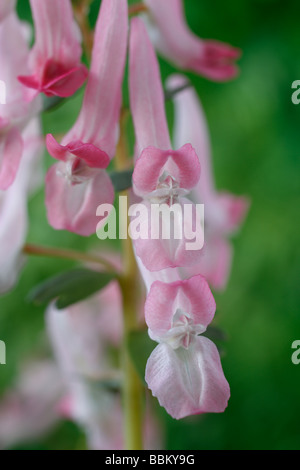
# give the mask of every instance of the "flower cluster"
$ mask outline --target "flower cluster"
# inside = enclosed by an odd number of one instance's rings
[[[135,241],[135,252],[149,292],[145,307],[145,317],[150,337],[160,344],[149,358],[146,370],[146,381],[153,394],[173,417],[179,419],[191,414],[224,411],[230,394],[228,384],[223,373],[217,348],[208,338],[201,336],[213,319],[215,311],[214,298],[204,277],[207,256],[215,249],[209,235],[203,251],[188,251],[181,240],[141,240]],[[206,137],[195,97],[188,90],[178,95],[177,111],[176,148],[180,147],[178,151],[170,150],[171,145],[165,113],[163,91],[156,57],[144,25],[140,19],[133,19],[131,26],[130,55],[131,88],[131,106],[136,135],[138,156],[133,175],[135,195],[171,205],[190,195],[190,205],[197,201],[205,204],[206,220],[216,219],[209,232],[218,240],[226,227],[237,224],[244,208],[242,204],[229,196],[220,199],[211,191],[213,201],[210,208],[209,190],[204,187],[210,184],[208,155],[201,151],[202,139]],[[183,77],[170,77],[169,87],[183,86],[185,82]],[[226,212],[222,209],[221,204],[229,206]],[[208,261],[209,266],[214,272],[216,268]],[[225,268],[221,277],[228,275]],[[205,170],[200,177],[202,164]],[[197,146],[198,154],[191,144]],[[241,206],[235,210],[233,204]],[[219,262],[218,252],[216,257]]]
[[[159,402],[173,418],[180,419],[193,414],[224,411],[231,393],[224,375],[217,346],[204,334],[215,316],[216,306],[211,289],[225,288],[230,270],[232,251],[229,238],[240,226],[248,208],[247,199],[217,192],[213,177],[208,133],[203,111],[197,95],[183,74],[169,77],[166,86],[174,102],[174,138],[172,144],[166,116],[165,98],[156,51],[181,69],[194,72],[217,82],[234,78],[238,71],[235,61],[241,53],[227,44],[200,39],[189,30],[184,16],[182,0],[144,0],[139,15],[129,21],[128,0],[102,0],[96,24],[89,68],[82,63],[82,40],[80,30],[74,18],[71,0],[30,0],[34,24],[35,38],[33,48],[29,49],[30,30],[17,17],[12,0],[0,2],[0,80],[6,84],[6,101],[0,108],[0,254],[6,268],[0,272],[0,293],[10,289],[16,281],[23,258],[22,252],[27,230],[27,197],[40,183],[41,132],[38,117],[42,110],[41,94],[56,99],[69,98],[86,82],[81,109],[73,126],[62,139],[46,132],[45,144],[48,152],[56,161],[49,169],[45,179],[46,207],[49,224],[56,230],[65,230],[86,237],[93,235],[99,225],[98,206],[114,204],[115,190],[108,168],[119,169],[115,157],[124,132],[120,125],[122,106],[122,90],[129,48],[129,73],[130,109],[135,133],[134,155],[128,166],[133,166],[131,200],[144,205],[141,227],[146,227],[146,236],[133,240],[133,251],[147,294],[142,316],[150,337],[157,345],[148,359],[145,374],[147,385]],[[125,328],[122,319],[122,286],[127,284],[120,274],[96,296],[59,311],[53,301],[47,311],[48,332],[60,369],[62,388],[67,395],[58,407],[63,414],[79,423],[86,432],[90,448],[122,448],[124,444],[120,432],[122,427],[121,402],[118,396],[111,393],[111,382],[116,379],[120,388],[126,378],[115,372],[108,353],[111,348],[119,348]],[[170,219],[158,218],[159,227],[154,227],[150,217],[153,204],[172,212]],[[146,414],[144,432],[148,447],[153,447],[154,425]],[[188,232],[204,239],[204,246],[188,250]],[[196,222],[199,204],[204,204],[205,214],[200,226]],[[174,207],[185,208],[190,217],[182,218]],[[173,226],[168,239],[162,235],[171,221]],[[100,222],[104,227],[107,215]],[[151,237],[154,230],[159,236]],[[177,230],[183,235],[178,239]]]

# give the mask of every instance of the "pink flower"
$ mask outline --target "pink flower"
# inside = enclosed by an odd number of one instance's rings
[[[173,418],[180,419],[190,415],[211,412],[223,412],[226,407],[230,394],[229,386],[224,376],[217,348],[208,338],[201,336],[213,319],[215,311],[215,302],[207,283],[203,277],[199,275],[186,280],[167,284],[157,281],[152,284],[145,306],[145,316],[151,338],[159,343],[149,358],[146,368],[146,381],[154,396],[158,398],[159,402]]]
[[[17,280],[24,262],[24,257],[22,250],[26,239],[28,222],[27,202],[29,196],[39,185],[41,181],[40,160],[42,146],[42,142],[40,136],[40,127],[38,121],[33,120],[21,136],[24,141],[24,150],[19,171],[16,179],[9,189],[5,191],[0,191],[0,256],[2,260],[0,272],[0,294],[5,293],[13,287]]]
[[[13,388],[7,391],[0,401],[0,449],[6,448],[37,439],[51,430],[59,422],[59,417],[55,410],[61,398],[64,391],[62,381],[59,376],[59,372],[56,366],[50,361],[45,360],[40,362],[35,362],[29,363],[22,367],[20,375],[16,384]]]
[[[113,282],[98,294],[87,301],[81,302],[62,311],[57,310],[54,305],[50,305],[47,311],[47,326],[54,352],[64,380],[68,399],[64,404],[63,410],[65,416],[82,426],[87,436],[89,447],[93,449],[120,449],[122,445],[122,416],[120,403],[116,396],[99,383],[101,379],[108,382],[114,381],[119,374],[113,368],[109,359],[108,348],[116,347],[121,340],[122,330],[122,304],[120,291],[117,283]]]
[[[103,203],[112,204],[114,199],[114,191],[110,178],[104,170],[114,156],[118,139],[118,125],[121,103],[121,90],[125,64],[127,46],[128,20],[127,4],[126,0],[115,2],[108,0],[103,0],[96,27],[90,74],[81,111],[75,124],[59,145],[51,135],[47,135],[47,147],[50,154],[60,162],[52,167],[47,174],[46,183],[46,202],[49,222],[56,229],[65,229],[87,237],[94,233],[99,220],[96,215],[97,207]]]
[[[54,96],[69,97],[75,93],[78,88],[82,86],[88,74],[87,68],[80,63],[82,52],[80,42],[80,36],[79,31],[73,17],[71,2],[70,0],[30,0],[34,20],[35,30],[35,43],[30,56],[30,68],[33,75],[20,75],[19,80],[26,86],[39,92],[43,92],[47,96]]]
[[[65,381],[67,393],[66,398],[61,402],[60,410],[65,417],[74,421],[83,427],[86,434],[89,448],[95,450],[115,450],[123,448],[123,421],[120,395],[110,392],[101,382],[112,383],[122,379],[119,371],[114,369],[111,360],[113,348],[120,348],[123,332],[122,309],[122,300],[118,282],[112,282],[98,294],[87,300],[72,306],[63,311],[57,311],[53,304],[48,308],[47,315],[48,330],[55,355]],[[159,433],[156,429],[156,424],[147,406],[144,431],[146,447],[152,448],[153,442],[157,446]]]
[[[31,103],[27,102],[23,86],[18,82],[17,77],[18,73],[27,71],[27,62],[29,51],[27,43],[27,31],[24,25],[17,17],[13,11],[0,24],[0,78],[4,91],[4,102],[0,103],[0,190],[5,190],[10,187],[15,180],[23,153],[24,145],[22,134],[32,116],[38,112],[40,107],[40,100],[35,100]]]
[[[144,16],[150,35],[158,51],[177,66],[184,69],[191,70],[212,80],[217,81],[223,81],[232,79],[237,75],[238,71],[237,67],[234,62],[240,57],[240,50],[218,41],[212,40],[204,40],[197,37],[189,28],[186,22],[184,15],[182,0],[144,0],[144,2],[150,10],[150,14]]]
[[[184,142],[188,141],[194,146],[199,156],[202,171],[200,181],[190,194],[191,199],[197,203],[203,203],[205,208],[205,241],[202,256],[199,261],[197,272],[205,276],[214,288],[225,288],[231,266],[232,250],[228,237],[238,230],[246,215],[249,205],[248,200],[244,197],[237,197],[227,192],[218,192],[215,186],[212,169],[210,142],[205,116],[197,95],[193,89],[189,88],[179,93],[174,96],[175,114],[174,139],[175,145],[180,145]],[[182,86],[187,83],[186,77],[175,75],[168,79],[168,88],[174,89]],[[187,270],[186,276],[196,274],[195,270]]]
[[[12,12],[15,7],[16,1],[17,0],[1,0],[0,7],[0,22],[10,13]]]
[[[172,150],[165,112],[163,91],[156,56],[142,21],[138,18],[133,18],[131,26],[130,53],[130,83],[131,107],[136,137],[136,152],[138,156],[133,175],[133,186],[135,194],[143,198],[146,210],[144,223],[148,225],[148,231],[151,227],[150,212],[152,204],[166,204],[170,207],[177,203],[182,205],[187,202],[184,196],[189,193],[199,180],[200,174],[200,167],[199,160],[193,148],[190,144],[183,145],[179,150]],[[150,271],[156,271],[171,266],[176,266],[197,261],[197,253],[187,252],[184,248],[186,241],[183,235],[180,240],[172,239],[167,241],[160,238],[156,240],[149,235],[146,240],[141,238],[135,241],[136,252]],[[182,221],[175,215],[174,225],[181,225]]]

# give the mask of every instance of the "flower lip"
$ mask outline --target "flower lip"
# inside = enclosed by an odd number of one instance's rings
[[[109,164],[110,160],[108,155],[104,151],[92,144],[86,143],[76,140],[77,141],[72,141],[66,146],[58,144],[54,137],[49,133],[46,138],[46,143],[47,149],[51,156],[54,158],[65,162],[68,161],[70,154],[82,160],[91,168],[105,169]]]
[[[165,175],[170,176],[180,189],[190,190],[199,182],[201,172],[199,159],[194,149],[189,143],[177,150],[163,150],[150,146],[144,149],[136,163],[133,178],[134,187],[136,194],[145,197],[157,190],[159,185],[164,182]],[[166,183],[170,184],[170,180]]]
[[[53,61],[48,61],[44,69],[41,81],[36,75],[28,76],[19,76],[18,79],[23,85],[43,93],[49,97],[54,96],[58,96],[65,98],[72,96],[84,83],[88,75],[88,70],[83,64],[66,70],[65,67],[58,63],[54,63]]]

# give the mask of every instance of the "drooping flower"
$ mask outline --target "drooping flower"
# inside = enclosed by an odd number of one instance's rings
[[[119,288],[117,283],[113,282],[97,295],[87,301],[81,302],[62,311],[56,309],[54,305],[50,305],[47,311],[47,325],[53,349],[65,383],[66,395],[68,399],[63,408],[64,415],[78,423],[85,430],[90,449],[120,449],[122,445],[122,414],[118,396],[111,392],[107,384],[116,382],[119,378],[116,368],[110,363],[108,349],[119,344],[122,333],[122,306]]]
[[[72,306],[60,312],[52,305],[48,308],[47,315],[48,330],[55,355],[65,382],[66,392],[66,398],[61,404],[60,409],[64,416],[82,426],[86,434],[89,448],[93,450],[115,450],[123,448],[123,422],[121,400],[117,390],[121,377],[116,364],[111,360],[114,356],[111,349],[120,347],[123,330],[122,317],[122,305],[121,294],[118,284],[115,280],[99,293],[87,300]],[[144,436],[146,448],[156,448],[159,434],[156,430],[156,422],[147,410],[145,416]],[[114,385],[115,391],[110,390]]]
[[[56,411],[58,404],[62,398],[64,391],[63,382],[60,378],[57,366],[51,360],[45,360],[41,361],[34,361],[27,363],[22,367],[16,384],[4,394],[0,401],[0,449],[2,450],[17,445],[26,443],[38,439],[43,435],[52,430],[59,421],[60,417]]]
[[[232,250],[229,236],[238,230],[246,215],[249,205],[247,198],[235,196],[227,192],[219,192],[216,188],[213,175],[208,128],[203,110],[197,94],[191,87],[174,96],[175,115],[174,132],[174,145],[180,145],[187,140],[194,146],[199,157],[202,171],[200,180],[189,196],[196,203],[204,203],[205,217],[205,240],[201,258],[197,267],[197,272],[192,268],[187,270],[186,276],[198,273],[202,274],[211,284],[215,288],[225,288],[231,266]],[[168,89],[180,88],[187,83],[187,79],[179,75],[175,75],[168,78]]]
[[[145,316],[151,338],[159,343],[148,360],[146,368],[146,381],[153,395],[157,397],[159,402],[173,418],[180,419],[190,415],[212,412],[223,412],[226,408],[230,393],[229,385],[224,376],[217,348],[209,339],[202,335],[214,317],[215,309],[215,302],[207,283],[203,277],[199,275],[186,280],[171,283],[153,282],[145,304]]]
[[[150,13],[143,16],[147,25],[149,33],[155,46],[160,53],[179,67],[186,70],[191,70],[212,80],[217,81],[223,81],[232,79],[237,75],[238,69],[235,62],[240,56],[240,50],[224,43],[213,40],[203,40],[196,36],[189,28],[185,20],[182,0],[144,0],[144,2],[149,9]]]
[[[88,75],[88,71],[86,67],[80,63],[82,51],[80,41],[80,33],[73,17],[72,6],[70,0],[30,0],[34,20],[35,32],[35,43],[31,52],[29,64],[31,75],[24,75],[20,73],[19,80],[26,86],[37,91],[43,93],[47,96],[53,96],[68,97],[72,95],[82,86]]]
[[[22,139],[24,142],[24,150],[19,171],[15,180],[8,190],[4,191],[0,191],[0,255],[1,259],[0,280],[0,294],[5,293],[13,287],[17,280],[24,262],[24,256],[21,252],[26,239],[28,222],[27,203],[29,195],[40,185],[42,180],[40,160],[42,148],[41,130],[38,120],[32,120],[30,124],[22,134]]]
[[[16,0],[1,0],[0,7],[0,22],[10,13],[14,10],[16,2]]]
[[[110,178],[104,170],[114,156],[118,138],[118,126],[121,104],[121,89],[125,64],[127,45],[128,23],[127,0],[121,0],[113,3],[109,0],[103,0],[96,27],[91,68],[83,103],[79,116],[73,127],[63,139],[60,146],[51,134],[47,136],[47,148],[52,157],[60,161],[49,170],[46,180],[46,202],[49,222],[56,229],[65,229],[87,237],[95,232],[99,220],[96,215],[97,207],[103,203],[112,204],[114,199],[114,191]]]
[[[27,102],[25,94],[24,87],[18,82],[17,77],[18,73],[27,71],[27,63],[29,51],[27,43],[27,31],[25,26],[18,18],[13,11],[0,23],[0,80],[3,87],[3,94],[5,99],[0,104],[0,190],[5,190],[10,187],[15,180],[23,153],[24,145],[22,133],[30,120],[40,110],[40,100],[35,100],[30,103]]]
[[[137,158],[133,175],[133,187],[136,195],[141,197],[146,208],[144,222],[147,226],[148,237],[135,240],[136,253],[151,272],[188,263],[196,262],[197,252],[187,251],[182,218],[174,214],[174,226],[180,226],[182,237],[177,239],[164,240],[160,237],[154,239],[150,233],[154,222],[150,220],[151,209],[154,203],[160,205],[165,204],[171,208],[177,203],[182,207],[185,203],[192,205],[184,197],[198,182],[200,175],[200,167],[199,160],[193,148],[190,144],[183,145],[179,150],[172,150],[164,106],[164,98],[157,59],[141,18],[133,18],[131,26],[130,53],[130,93],[131,107],[136,137],[136,152]],[[188,221],[183,220],[192,226],[192,218]],[[164,218],[161,223],[166,224]]]

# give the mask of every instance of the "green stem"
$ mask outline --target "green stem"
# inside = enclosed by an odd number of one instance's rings
[[[28,255],[45,257],[62,259],[66,259],[88,263],[99,264],[103,267],[109,272],[115,272],[119,270],[109,262],[101,257],[76,251],[76,250],[53,248],[51,247],[39,246],[31,244],[26,244],[23,248],[23,253]]]
[[[122,291],[123,297],[124,327],[124,334],[122,352],[123,380],[123,395],[124,417],[124,444],[126,450],[143,450],[143,386],[130,357],[128,345],[129,337],[130,333],[135,330],[137,326],[136,315],[136,296],[135,292],[136,288],[136,284],[133,277],[126,276],[122,278],[120,283]]]
[[[144,394],[143,385],[138,375],[130,357],[128,344],[131,332],[138,329],[137,306],[138,300],[137,296],[138,274],[137,266],[135,260],[131,239],[127,237],[128,238],[122,241],[123,265],[124,267],[123,274],[119,281],[122,293],[123,303],[124,332],[122,350],[123,386],[124,431],[124,445],[126,450],[143,450],[143,406]],[[128,157],[128,152],[126,136],[126,126],[128,114],[124,109],[121,116],[121,129],[119,142],[116,157],[116,170],[123,171],[131,167],[132,163]],[[126,217],[127,227],[129,223],[128,214],[121,214],[122,217]],[[121,193],[128,197],[128,192]]]

